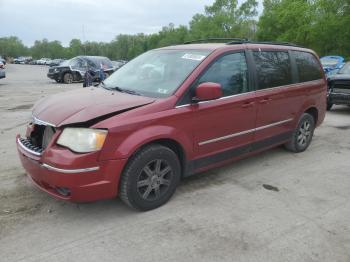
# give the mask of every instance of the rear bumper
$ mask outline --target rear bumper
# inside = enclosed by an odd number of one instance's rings
[[[17,138],[17,148],[22,165],[30,178],[38,188],[56,198],[76,202],[87,202],[117,197],[118,191],[118,187],[120,175],[127,160],[112,160],[91,162],[91,158],[87,156],[85,164],[80,154],[78,161],[70,157],[65,159],[61,157],[56,158],[60,160],[60,164],[45,163],[45,153],[41,156],[36,156],[27,151],[20,145]],[[64,166],[66,161],[70,161],[69,166]],[[84,163],[84,166],[77,166],[78,163]]]

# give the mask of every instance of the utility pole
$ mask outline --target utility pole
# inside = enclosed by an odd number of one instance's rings
[[[85,40],[86,42],[85,37],[85,32],[84,23],[82,26],[83,43],[84,51],[84,55],[86,55],[86,49]]]

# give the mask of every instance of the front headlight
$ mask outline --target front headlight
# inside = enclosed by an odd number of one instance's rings
[[[99,129],[81,128],[65,128],[59,138],[57,144],[64,146],[70,149],[75,152],[82,153],[97,151],[101,149],[103,145],[106,138],[108,131]]]

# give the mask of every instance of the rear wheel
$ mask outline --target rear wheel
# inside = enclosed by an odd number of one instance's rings
[[[63,81],[65,84],[69,84],[73,83],[73,75],[70,73],[65,73],[64,78],[63,76]]]
[[[314,117],[307,113],[304,113],[301,117],[298,124],[297,128],[294,130],[291,141],[286,144],[285,145],[286,149],[293,152],[297,153],[305,151],[311,143],[314,132],[315,126],[315,122]]]
[[[120,185],[120,198],[129,206],[142,211],[154,209],[166,203],[174,193],[180,180],[181,166],[177,156],[171,149],[157,144],[153,144],[145,147],[138,152],[130,159],[122,175]]]

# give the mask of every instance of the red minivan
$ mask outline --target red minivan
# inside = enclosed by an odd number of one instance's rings
[[[17,147],[22,164],[29,176],[40,189],[60,199],[82,202],[119,197],[128,205],[139,210],[148,210],[156,208],[168,201],[173,194],[181,178],[221,165],[276,146],[283,145],[292,152],[302,152],[310,145],[315,127],[323,122],[325,116],[327,85],[319,59],[313,51],[290,44],[268,43],[257,43],[236,40],[228,43],[193,43],[157,49],[142,54],[114,73],[97,87],[87,88],[58,94],[38,101],[33,109],[31,121],[24,136],[16,135]]]

